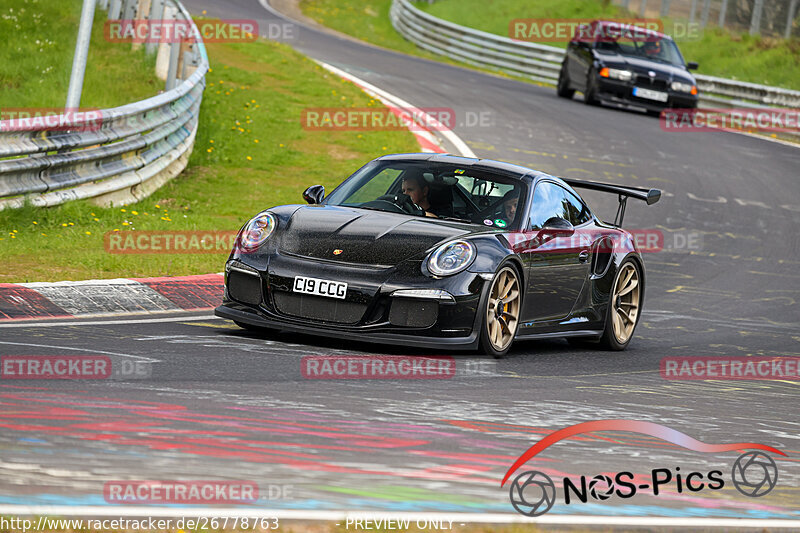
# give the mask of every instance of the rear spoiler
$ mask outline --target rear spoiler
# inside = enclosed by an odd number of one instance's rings
[[[618,194],[619,200],[619,207],[613,224],[618,227],[622,225],[624,217],[627,199],[631,197],[644,201],[649,205],[654,204],[660,200],[661,194],[661,190],[611,184],[589,181],[561,178],[564,182],[575,188],[587,189],[610,193]]]

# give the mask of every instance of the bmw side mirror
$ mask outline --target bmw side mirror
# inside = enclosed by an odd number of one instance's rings
[[[699,64],[696,62],[688,62],[687,65],[687,69],[690,70],[696,70],[699,68]]]
[[[558,217],[552,217],[546,221],[542,228],[542,231],[547,234],[555,236],[566,237],[573,235],[574,231],[574,227],[568,220]]]
[[[314,185],[307,188],[303,193],[303,199],[309,204],[320,204],[324,198],[325,192],[324,186],[320,185]]]

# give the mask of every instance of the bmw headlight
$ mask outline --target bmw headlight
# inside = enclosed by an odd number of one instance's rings
[[[459,240],[449,242],[444,244],[438,248],[429,256],[428,263],[428,270],[435,275],[442,276],[448,276],[460,272],[470,265],[475,256],[475,249],[474,245],[466,241]]]
[[[270,213],[261,213],[249,221],[245,226],[240,237],[240,244],[242,248],[248,251],[254,250],[266,241],[274,231],[277,226],[277,219]]]
[[[673,91],[693,94],[697,94],[697,89],[694,85],[682,82],[674,81],[671,84],[671,88]]]
[[[629,81],[633,78],[633,73],[627,70],[605,67],[600,70],[600,76],[602,77],[614,79],[622,81]]]

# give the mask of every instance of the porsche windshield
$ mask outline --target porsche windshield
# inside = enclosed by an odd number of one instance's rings
[[[325,200],[324,204],[376,210],[450,220],[501,228],[517,228],[522,217],[518,208],[525,197],[525,185],[521,180],[488,173],[484,170],[471,170],[469,166],[461,167],[449,163],[394,161],[379,161],[367,165],[330,194]]]

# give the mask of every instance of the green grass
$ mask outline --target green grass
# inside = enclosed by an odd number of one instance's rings
[[[73,0],[4,0],[0,5],[0,35],[4,44],[0,48],[0,109],[11,107],[59,108],[65,106],[82,2]],[[107,16],[106,11],[96,10],[81,103],[82,107],[106,108],[122,105],[156,95],[164,86],[164,82],[156,78],[153,67],[154,59],[146,57],[143,50],[133,51],[130,43],[109,43],[104,37],[104,25]]]
[[[707,28],[699,40],[683,40],[678,43],[687,61],[697,61],[700,65],[699,73],[800,90],[800,40],[796,38],[787,41],[735,34],[715,28]],[[587,18],[632,16],[610,2],[602,0],[437,0],[434,4],[414,3],[417,7],[438,17],[495,34],[508,36],[509,21],[520,18]],[[388,17],[391,0],[301,0],[302,12],[323,24],[371,43],[411,54],[442,60],[442,56],[436,56],[403,39],[392,27]],[[565,43],[544,43],[553,46],[566,47]]]
[[[187,170],[144,201],[122,208],[100,208],[84,200],[46,209],[30,207],[0,211],[0,265],[0,282],[42,281],[124,277],[187,275],[222,271],[227,254],[110,254],[104,250],[103,235],[108,231],[237,230],[251,216],[265,208],[286,203],[302,203],[301,192],[309,185],[321,183],[329,190],[368,160],[386,153],[420,150],[416,140],[410,132],[305,131],[300,124],[301,111],[306,107],[379,106],[355,86],[331,74],[287,46],[269,42],[231,44],[210,44],[208,50],[212,67],[201,110],[199,132]]]

